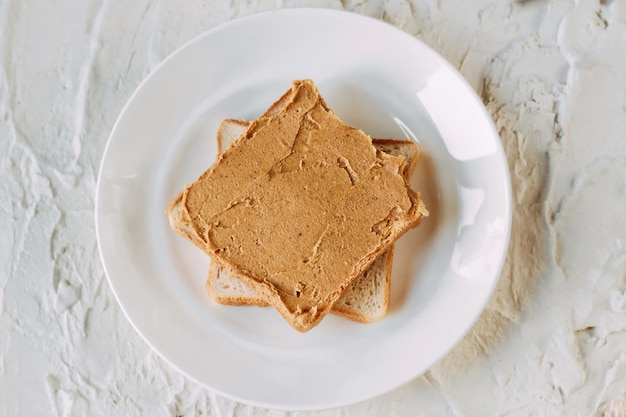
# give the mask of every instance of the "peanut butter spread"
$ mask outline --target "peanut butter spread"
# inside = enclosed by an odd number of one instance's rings
[[[369,137],[359,130],[346,125],[329,110],[313,83],[307,80],[294,82],[290,91],[282,98],[281,108],[252,122],[246,133],[228,148],[198,180],[185,189],[182,202],[195,233],[205,241],[208,252],[221,264],[243,279],[253,283],[294,327],[304,332],[318,323],[344,291],[370,263],[404,231],[417,225],[426,211],[418,195],[409,189],[402,175],[404,158],[376,151]]]

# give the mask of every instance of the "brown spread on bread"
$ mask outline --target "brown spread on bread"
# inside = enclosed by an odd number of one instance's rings
[[[252,122],[244,135],[229,147],[197,181],[186,188],[182,195],[183,216],[206,245],[205,250],[221,265],[256,288],[295,328],[304,332],[316,325],[359,274],[405,231],[416,226],[427,212],[418,195],[409,188],[403,176],[404,158],[375,150],[370,138],[358,129],[346,125],[330,111],[312,81],[294,81],[283,107]]]

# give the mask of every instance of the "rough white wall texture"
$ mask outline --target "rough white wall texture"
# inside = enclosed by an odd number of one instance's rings
[[[626,416],[626,43],[626,0],[540,1],[487,0],[291,1],[86,1],[0,0],[0,414],[6,416],[331,416]],[[420,38],[452,63],[479,93],[498,127],[510,165],[514,191],[514,223],[508,259],[497,291],[477,325],[458,347],[422,377],[382,397],[339,410],[310,413],[289,413],[264,410],[226,400],[186,379],[157,356],[132,329],[113,298],[100,263],[94,229],[94,195],[97,172],[108,134],[122,107],[138,84],[161,60],[191,38],[232,18],[268,9],[308,5],[350,10],[382,19]]]

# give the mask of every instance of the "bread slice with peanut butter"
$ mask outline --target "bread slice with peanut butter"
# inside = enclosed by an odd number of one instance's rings
[[[345,124],[328,108],[311,80],[294,81],[280,107],[252,122],[244,135],[218,157],[213,165],[171,202],[170,207],[180,205],[176,218],[215,262],[253,288],[282,315],[287,322],[299,331],[308,331],[318,324],[351,284],[403,233],[418,225],[427,212],[419,194],[410,189],[402,174],[403,158],[377,151],[370,138],[361,131]]]
[[[376,261],[366,269],[354,283],[350,285],[332,308],[331,313],[362,323],[369,323],[381,319],[386,313],[389,307],[393,251],[393,245],[382,253]],[[206,283],[207,292],[213,299],[222,304],[237,306],[247,305],[262,306],[269,305],[255,290],[236,277],[230,275],[224,268],[212,263],[210,267]],[[419,149],[413,141],[407,140],[373,139],[373,143],[376,148],[389,154],[403,156],[405,160],[405,166],[403,172],[405,179],[409,180],[411,176],[419,154]],[[216,138],[219,155],[238,138],[244,134],[249,124],[241,120],[227,119],[220,124]]]

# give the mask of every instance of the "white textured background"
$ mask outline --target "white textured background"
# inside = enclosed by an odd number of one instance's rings
[[[0,414],[4,416],[304,416],[308,413],[287,413],[257,409],[218,397],[180,375],[157,356],[132,329],[113,298],[99,261],[94,224],[94,195],[97,171],[108,134],[122,107],[142,79],[168,54],[203,31],[236,17],[271,8],[310,5],[350,10],[383,19],[420,38],[450,61],[479,93],[497,124],[508,158],[514,186],[514,227],[508,259],[496,294],[474,329],[453,352],[422,377],[386,396],[343,409],[309,414],[318,416],[626,416],[626,0],[542,1],[483,0],[295,1],[88,1],[0,0]]]

